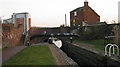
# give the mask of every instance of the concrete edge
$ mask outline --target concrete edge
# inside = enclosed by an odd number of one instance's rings
[[[67,65],[78,65],[76,62],[69,57],[59,48],[53,44],[53,47],[59,52],[63,59],[64,57],[65,61],[69,64]]]

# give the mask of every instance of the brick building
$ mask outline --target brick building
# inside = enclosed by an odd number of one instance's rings
[[[6,24],[14,24],[14,28],[15,26],[16,28],[21,24],[23,28],[23,35],[26,35],[27,31],[30,29],[31,25],[31,21],[30,14],[26,12],[22,12],[24,13],[13,13],[13,15],[11,15],[11,18],[5,19],[4,19],[3,23]]]
[[[95,23],[100,22],[100,16],[88,5],[88,1],[86,0],[85,0],[84,5],[85,6],[81,7],[75,9],[70,12],[70,25],[73,26],[83,26],[83,24],[90,23]]]
[[[13,22],[16,28],[17,27],[18,27],[19,24],[22,24],[23,26],[24,32],[23,30],[23,35],[26,35],[27,31],[30,29],[31,25],[31,21],[30,14],[26,12],[24,13],[13,13],[12,18],[13,16]]]

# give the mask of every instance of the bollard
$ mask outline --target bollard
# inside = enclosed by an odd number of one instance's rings
[[[72,37],[70,37],[70,43],[72,43]]]

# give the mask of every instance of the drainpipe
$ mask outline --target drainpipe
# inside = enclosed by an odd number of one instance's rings
[[[27,13],[25,13],[24,24],[24,33],[23,31],[24,39],[24,46],[26,44],[27,40],[26,41],[27,37]]]
[[[27,31],[27,16],[25,12],[25,14],[24,25],[24,35],[26,35]]]

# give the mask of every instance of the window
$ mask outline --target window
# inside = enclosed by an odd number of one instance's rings
[[[75,21],[77,20],[73,19],[73,23],[77,22]]]
[[[75,10],[74,15],[75,16],[77,16],[77,12]]]

